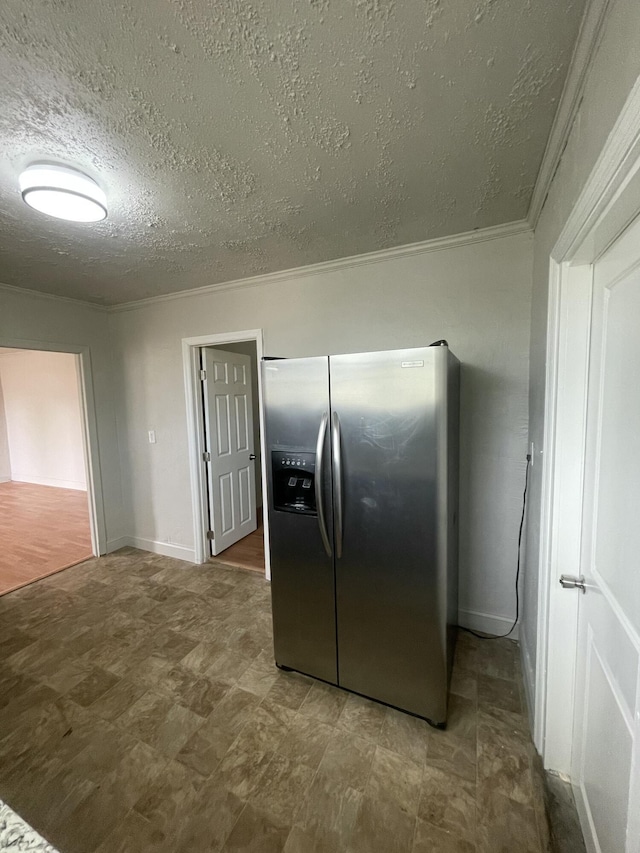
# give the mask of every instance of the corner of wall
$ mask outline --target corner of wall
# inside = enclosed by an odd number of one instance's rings
[[[526,633],[523,629],[519,635],[520,657],[527,710],[531,731],[534,731],[535,705],[535,671],[533,661],[529,649]],[[539,744],[535,744],[537,749],[540,750]]]

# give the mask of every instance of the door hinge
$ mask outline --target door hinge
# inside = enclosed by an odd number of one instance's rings
[[[573,576],[561,575],[559,582],[562,587],[566,589],[571,589],[576,588],[581,590],[584,594],[586,591],[585,577],[581,577],[577,578]]]
[[[200,379],[201,381],[205,381],[207,377],[206,371],[205,369],[201,369],[200,372]]]
[[[215,539],[214,533],[212,530],[208,530],[207,533],[207,540],[209,540],[210,541]]]
[[[202,457],[205,462],[210,462],[211,460],[211,456],[210,452],[205,451],[204,453],[203,451]]]

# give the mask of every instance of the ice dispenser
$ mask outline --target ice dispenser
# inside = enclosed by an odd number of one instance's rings
[[[272,466],[273,502],[275,510],[312,515],[317,515],[315,492],[315,453],[295,451],[278,450],[272,452]]]

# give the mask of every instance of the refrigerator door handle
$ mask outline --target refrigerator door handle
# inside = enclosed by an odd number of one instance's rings
[[[319,528],[324,548],[330,558],[332,554],[327,528],[322,490],[323,484],[323,466],[324,448],[326,433],[328,422],[328,414],[325,412],[322,417],[318,433],[316,451],[315,486],[315,494]]]
[[[332,445],[333,457],[335,498],[334,496],[335,516],[336,540],[336,554],[337,558],[341,558],[342,554],[343,536],[343,501],[342,478],[341,441],[340,421],[337,412],[334,412],[332,418]]]

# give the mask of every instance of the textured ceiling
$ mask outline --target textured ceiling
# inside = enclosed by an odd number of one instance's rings
[[[578,0],[255,0],[3,0],[0,9],[0,282],[110,304],[225,281],[517,220],[525,216],[565,76],[584,3]],[[49,219],[29,209],[18,196],[17,175],[26,164],[43,159],[79,166],[97,179],[108,195],[109,219],[97,225],[78,225]]]

